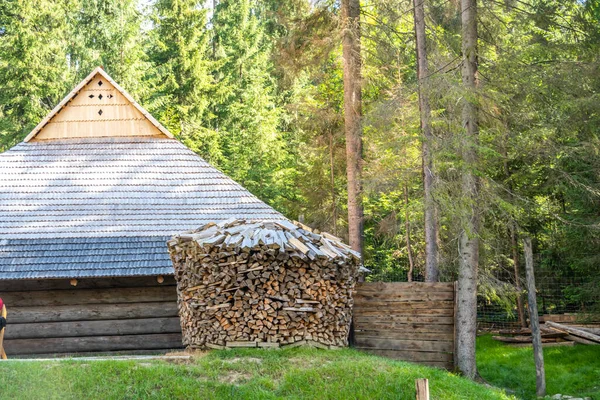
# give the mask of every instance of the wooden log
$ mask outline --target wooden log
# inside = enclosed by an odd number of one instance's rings
[[[303,312],[315,312],[318,310],[312,307],[284,307],[283,309],[284,311]]]
[[[589,327],[585,326],[574,326],[574,327],[596,335],[600,335],[600,328]]]
[[[181,333],[180,321],[178,317],[171,317],[169,318],[153,318],[121,320],[82,321],[72,322],[49,322],[39,323],[11,324],[6,333],[6,340],[18,339],[47,338],[98,336],[129,335],[142,334],[175,333]]]
[[[582,338],[578,336],[572,335],[566,335],[565,338],[566,339],[576,343],[588,345],[598,345],[599,343],[597,342]]]
[[[267,342],[258,342],[257,345],[257,347],[262,348],[279,348],[280,346],[280,344],[279,343]]]
[[[493,336],[492,338],[495,340],[506,343],[532,343],[533,341],[531,336]],[[553,337],[549,338],[542,338],[540,342],[545,343],[555,342],[557,338],[558,337]]]
[[[566,325],[557,323],[555,322],[549,321],[544,324],[549,327],[568,333],[572,335],[580,337],[596,343],[600,345],[600,335],[597,335],[578,328],[576,328]]]
[[[129,350],[176,349],[182,347],[181,338],[181,334],[173,333],[168,334],[131,335],[113,336],[74,337],[62,338],[34,339],[17,339],[4,341],[8,355],[46,354],[59,353],[96,352]]]
[[[19,307],[46,306],[76,305],[85,304],[108,304],[131,303],[165,301],[176,301],[177,295],[174,287],[168,287],[157,286],[153,287],[129,288],[99,289],[79,289],[30,292],[12,292],[2,293],[6,303]]]
[[[108,320],[123,319],[152,318],[161,318],[178,316],[177,306],[176,302],[169,302],[130,303],[120,304],[94,304],[54,306],[15,307],[11,312],[10,321],[11,325],[15,324],[41,322],[82,321]]]
[[[429,389],[428,380],[426,379],[416,379],[415,381],[416,393],[416,400],[429,400],[430,398],[429,393]]]
[[[531,239],[527,236],[524,240],[524,246],[526,270],[527,287],[528,293],[528,303],[530,319],[530,326],[532,334],[534,357],[536,368],[536,392],[538,397],[542,397],[546,395],[546,385],[543,352],[541,334],[538,315],[535,280],[534,274],[533,255]]]
[[[575,343],[571,341],[564,341],[562,342],[556,342],[542,343],[542,347],[546,348],[547,347],[552,347],[569,346],[573,346]],[[512,347],[527,347],[532,346],[532,343],[510,343],[509,345]]]
[[[226,343],[226,347],[229,348],[253,348],[257,347],[257,342],[255,341],[231,341]]]
[[[101,278],[78,278],[76,289],[104,289],[121,288],[148,287],[159,286],[154,276],[142,276],[139,277]],[[45,279],[41,280],[12,280],[0,281],[0,292],[4,296],[8,292],[26,292],[37,291],[60,290],[72,290],[73,288],[69,279]],[[164,281],[160,286],[176,286],[176,282],[173,275],[163,275]]]

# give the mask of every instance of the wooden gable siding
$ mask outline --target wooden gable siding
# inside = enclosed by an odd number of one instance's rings
[[[76,287],[71,286],[68,280],[44,280],[0,281],[0,294],[8,308],[8,324],[5,337],[5,348],[9,356],[25,356],[62,353],[98,353],[103,352],[164,350],[182,347],[181,331],[176,302],[176,285],[172,276],[167,276],[162,284],[158,284],[156,277],[80,279]]]
[[[77,93],[60,111],[55,114],[32,140],[42,140],[72,138],[110,137],[135,136],[146,136],[165,137],[165,135],[109,81],[98,73],[94,78]]]

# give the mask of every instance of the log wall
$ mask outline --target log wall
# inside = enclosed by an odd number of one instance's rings
[[[406,283],[402,282],[392,283],[357,283],[355,297],[353,329],[354,327],[354,346],[359,349],[382,356],[450,369],[454,368],[455,324],[455,292],[453,283],[426,283],[420,282]]]
[[[79,279],[76,287],[71,286],[68,280],[42,280],[0,281],[0,295],[7,306],[8,314],[4,345],[8,356],[28,356],[40,354],[73,353],[98,353],[120,351],[153,351],[182,348],[181,331],[177,310],[176,283],[171,275],[164,278],[164,282],[160,285],[154,277],[87,279]]]

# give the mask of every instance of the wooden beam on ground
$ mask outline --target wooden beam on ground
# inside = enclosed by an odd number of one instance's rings
[[[589,340],[573,335],[567,335],[566,334],[565,339],[570,340],[576,343],[588,345],[598,345],[598,343],[593,341]]]
[[[524,246],[528,295],[528,304],[529,310],[535,363],[536,367],[536,392],[538,397],[542,397],[546,395],[546,387],[544,363],[542,341],[538,315],[535,280],[534,271],[532,245],[530,237],[524,238]]]
[[[572,335],[580,337],[589,341],[595,342],[596,344],[600,344],[600,336],[581,329],[580,329],[550,321],[546,322],[546,326],[568,333]]]
[[[542,347],[546,348],[547,347],[555,347],[570,346],[574,346],[575,342],[569,341],[565,341],[563,342],[558,342],[542,343]],[[527,347],[532,345],[532,343],[510,343],[509,345],[512,347]]]

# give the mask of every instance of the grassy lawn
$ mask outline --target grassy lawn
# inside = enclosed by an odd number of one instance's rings
[[[252,350],[216,351],[201,355],[189,362],[145,361],[60,361],[0,363],[0,397],[4,399],[84,399],[88,398],[109,399],[371,399],[414,399],[414,379],[424,377],[429,379],[433,399],[478,399],[513,399],[500,390],[485,387],[444,371],[367,355],[352,350],[326,351],[314,349],[291,349],[278,351]]]
[[[559,393],[579,397],[590,397],[595,400],[600,400],[600,346],[575,345],[574,347],[549,347],[544,349],[544,354],[547,390],[548,395],[553,395]],[[526,399],[535,399],[535,370],[532,347],[512,347],[492,339],[490,334],[478,338],[477,358],[479,371],[482,377],[493,385],[514,390],[517,396]]]

